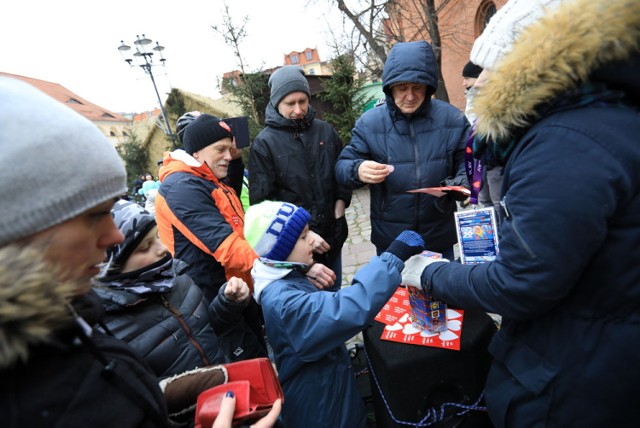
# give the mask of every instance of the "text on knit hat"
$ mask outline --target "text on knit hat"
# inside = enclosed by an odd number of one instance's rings
[[[278,261],[286,261],[307,224],[310,219],[309,213],[303,208],[290,203],[270,201],[264,201],[260,203],[250,206],[245,215],[244,235],[247,240],[259,256]]]

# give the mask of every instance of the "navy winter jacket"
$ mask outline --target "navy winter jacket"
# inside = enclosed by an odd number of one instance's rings
[[[504,172],[500,250],[495,262],[472,266],[449,263],[432,264],[423,271],[423,284],[432,287],[432,295],[462,308],[480,308],[503,315],[503,322],[489,349],[495,358],[486,385],[486,404],[495,427],[607,427],[635,425],[640,418],[640,375],[638,369],[640,349],[634,342],[640,335],[640,103],[640,53],[637,49],[640,31],[640,6],[634,2],[614,1],[603,4],[578,0],[571,2],[522,37],[528,38],[500,61],[504,68],[495,70],[494,78],[474,100],[482,135],[504,136],[504,130],[522,130],[514,141],[507,135],[501,149],[507,158]],[[593,61],[597,57],[610,59],[604,64]],[[509,64],[525,64],[515,72]],[[512,141],[515,146],[509,156],[506,149]],[[522,129],[522,117],[532,121]],[[587,44],[582,34],[593,34]],[[577,85],[578,76],[590,78]],[[521,81],[532,82],[523,88]]]
[[[380,184],[370,185],[371,199],[371,240],[380,254],[400,232],[409,228],[423,235],[427,249],[439,252],[449,251],[457,240],[453,213],[457,207],[452,199],[436,208],[436,197],[422,193],[406,193],[413,189],[440,186],[442,180],[450,177],[462,186],[469,187],[464,170],[464,150],[470,126],[463,113],[448,103],[429,98],[437,86],[438,76],[434,55],[430,45],[423,42],[397,43],[390,53],[384,68],[383,87],[386,94],[386,103],[364,113],[356,123],[350,144],[344,148],[336,164],[336,178],[338,182],[351,188],[359,188],[365,184],[358,179],[358,168],[363,161],[370,160],[394,166],[394,171]],[[427,97],[422,105],[413,115],[405,115],[397,108],[390,93],[390,86],[400,82],[422,83],[428,86]]]
[[[110,287],[107,277],[95,289],[102,300],[106,310],[105,323],[111,333],[131,345],[146,361],[159,378],[169,377],[199,367],[225,363],[248,358],[246,354],[255,355],[254,346],[260,348],[261,344],[251,334],[243,333],[246,329],[242,314],[247,302],[237,303],[227,300],[224,295],[225,284],[220,289],[218,295],[210,305],[200,289],[188,275],[176,275],[172,288],[166,292],[160,293],[135,294],[123,288]],[[178,271],[183,268],[183,263],[174,261]],[[238,352],[242,348],[246,352]]]

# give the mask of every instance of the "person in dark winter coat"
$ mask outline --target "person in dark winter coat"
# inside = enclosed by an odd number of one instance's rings
[[[256,137],[251,147],[248,164],[251,185],[249,189],[250,206],[265,200],[289,202],[304,208],[311,214],[310,229],[315,235],[315,260],[329,267],[335,275],[333,291],[342,285],[342,269],[341,250],[349,232],[344,210],[351,202],[351,190],[337,184],[334,175],[334,166],[342,147],[336,130],[328,123],[314,117],[316,113],[309,103],[310,99],[309,85],[301,68],[297,66],[286,66],[278,69],[270,76],[269,83],[271,97],[266,109],[265,127]]]
[[[221,287],[218,295],[210,305],[199,288],[184,271],[187,264],[174,259],[157,237],[157,229],[154,217],[136,204],[122,200],[117,202],[112,210],[114,221],[125,237],[123,242],[108,249],[108,258],[94,290],[102,298],[106,311],[105,323],[107,329],[117,337],[127,342],[143,357],[159,378],[166,378],[195,368],[236,361],[254,352],[244,350],[263,346],[252,334],[243,334],[246,330],[237,326],[243,322],[242,312],[249,300],[250,292],[246,283],[238,278],[233,278]]]
[[[369,325],[400,284],[403,261],[424,249],[424,242],[417,233],[410,231],[402,232],[383,254],[375,257],[355,274],[352,284],[335,292],[320,290],[313,285],[304,273],[307,265],[313,262],[313,235],[309,233],[310,214],[303,208],[284,202],[265,201],[250,207],[246,214],[245,231],[247,239],[261,257],[255,262],[252,273],[255,283],[254,296],[262,307],[268,339],[272,347],[284,396],[282,417],[285,427],[362,428],[366,426],[366,411],[351,368],[351,360],[344,343]]]
[[[633,338],[640,337],[640,176],[640,2],[621,0],[595,2],[588,0],[568,0],[526,28],[479,89],[473,105],[478,115],[473,151],[478,159],[504,165],[503,221],[500,226],[500,251],[495,261],[477,265],[435,262],[425,267],[409,262],[406,268],[432,296],[463,308],[478,308],[503,315],[502,326],[489,346],[494,359],[486,384],[486,405],[495,427],[614,427],[635,425],[640,419],[640,375],[638,369],[640,351]]]
[[[0,78],[0,160],[4,166],[0,171],[0,182],[13,184],[0,186],[0,194],[4,202],[0,207],[0,380],[0,418],[4,427],[168,427],[167,407],[157,380],[142,358],[123,342],[94,328],[101,318],[101,302],[91,290],[90,280],[95,275],[108,247],[123,239],[108,213],[116,197],[126,194],[126,173],[121,160],[112,145],[90,121],[26,83],[10,78]],[[39,174],[24,174],[25,168]],[[73,167],[58,168],[63,164]]]
[[[439,198],[423,193],[407,193],[408,190],[447,185],[469,187],[464,168],[464,150],[470,126],[463,114],[450,104],[431,98],[437,89],[438,73],[434,54],[430,45],[424,41],[396,43],[391,50],[383,69],[383,89],[386,95],[386,103],[364,113],[358,120],[352,132],[352,139],[339,156],[335,169],[338,182],[351,188],[358,188],[369,184],[371,196],[371,239],[379,255],[401,230],[410,229],[419,232],[432,250],[451,257],[457,238],[453,213],[456,209],[456,200],[467,199],[462,193],[452,192]]]

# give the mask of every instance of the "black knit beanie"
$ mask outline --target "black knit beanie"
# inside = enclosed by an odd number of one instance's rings
[[[191,155],[209,145],[217,142],[225,138],[232,138],[231,128],[224,121],[214,116],[207,114],[202,114],[194,120],[184,129],[183,142],[184,150]]]
[[[469,61],[464,67],[462,72],[462,76],[468,78],[478,78],[478,77],[483,70],[481,67]]]
[[[271,90],[270,99],[271,104],[277,109],[277,106],[284,97],[293,92],[305,92],[310,99],[310,92],[309,85],[303,71],[300,67],[291,65],[292,66],[285,66],[278,69],[270,76],[268,83]]]

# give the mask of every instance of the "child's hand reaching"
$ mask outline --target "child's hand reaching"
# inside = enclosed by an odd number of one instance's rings
[[[249,298],[250,294],[250,290],[247,284],[242,279],[235,277],[231,277],[227,283],[224,292],[225,297],[229,300],[239,303],[243,302]]]
[[[306,276],[315,287],[322,290],[333,286],[336,279],[336,275],[331,269],[320,263],[314,263],[306,274]]]

